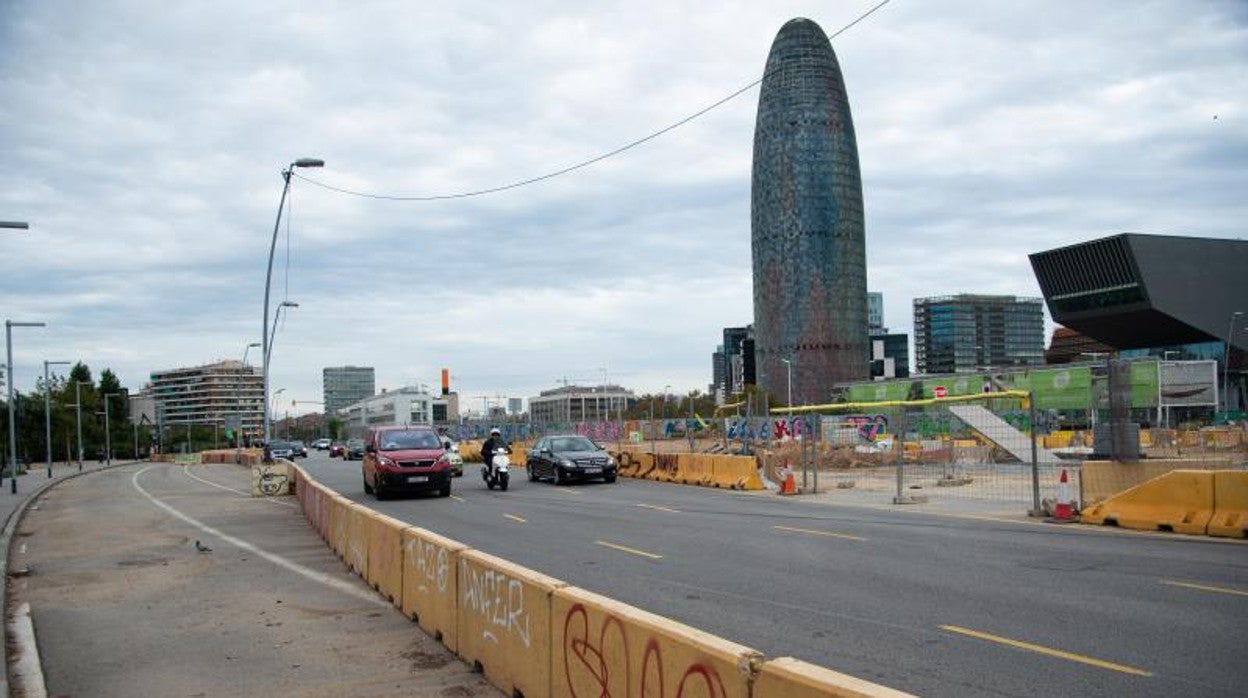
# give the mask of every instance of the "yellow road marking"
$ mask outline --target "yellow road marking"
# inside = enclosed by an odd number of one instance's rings
[[[956,626],[942,625],[941,628],[948,631],[1010,646],[1089,665],[1133,675],[1148,677],[1153,676],[1152,672],[1064,651],[1024,642]]]
[[[645,503],[640,503],[635,506],[649,509],[673,513],[682,513],[678,511],[678,510],[656,505],[644,504]]]
[[[527,523],[527,520],[523,518],[509,514],[503,514],[505,518],[507,518],[520,523]]]
[[[837,538],[860,541],[865,541],[867,538],[851,535],[801,528],[782,526],[777,525],[772,527],[776,530],[809,534]]]
[[[1213,586],[1169,580],[1160,580],[1162,584],[1173,586],[1189,588],[1194,589],[1235,595],[1248,596],[1248,591],[1224,587]]]
[[[662,555],[647,552],[599,540],[594,542],[602,546],[621,551],[653,559],[662,559]]]

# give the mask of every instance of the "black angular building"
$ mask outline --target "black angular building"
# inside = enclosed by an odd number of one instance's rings
[[[854,127],[840,67],[827,35],[814,21],[798,18],[785,23],[773,41],[761,87],[754,142],[752,184],[752,242],[755,356],[758,385],[781,400],[787,399],[790,368],[794,404],[828,401],[835,383],[865,379],[870,369],[866,297],[865,238],[862,187]]]

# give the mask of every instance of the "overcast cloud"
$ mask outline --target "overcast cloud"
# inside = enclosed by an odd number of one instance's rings
[[[0,220],[29,221],[29,232],[0,231],[0,316],[49,326],[14,331],[17,388],[29,391],[45,360],[81,360],[137,390],[153,371],[238,357],[260,334],[265,266],[285,165],[298,157],[323,157],[327,168],[299,173],[338,188],[405,196],[445,195],[503,185],[568,167],[670,125],[760,78],[775,33],[790,17],[809,16],[831,34],[877,2],[296,2],[7,2],[0,4]],[[847,83],[863,167],[869,289],[884,292],[887,326],[910,333],[912,298],[963,292],[1040,295],[1026,254],[1125,231],[1242,239],[1248,217],[1248,5],[1241,1],[941,3],[895,0],[833,41]],[[289,399],[319,401],[323,366],[375,366],[378,388],[436,382],[443,366],[471,408],[485,396],[529,397],[563,379],[598,382],[603,374],[639,392],[705,390],[721,328],[751,322],[750,174],[756,88],[658,139],[569,175],[488,196],[431,202],[398,202],[345,196],[295,178],[274,266],[273,299],[299,302],[277,331],[271,385]]]

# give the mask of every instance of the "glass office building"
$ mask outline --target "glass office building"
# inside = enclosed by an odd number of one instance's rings
[[[921,374],[939,374],[972,372],[992,368],[1003,368],[1044,364],[1045,346],[1043,300],[1039,298],[963,294],[959,295],[914,299],[913,307],[916,371]]]

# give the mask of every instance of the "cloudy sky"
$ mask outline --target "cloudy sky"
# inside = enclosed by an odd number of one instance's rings
[[[879,1],[801,2],[303,2],[71,2],[0,0],[0,220],[29,221],[29,232],[0,231],[0,316],[49,327],[13,330],[18,389],[30,390],[44,360],[72,359],[115,371],[127,387],[140,388],[152,371],[242,357],[247,343],[259,340],[267,256],[286,164],[299,157],[323,157],[327,167],[299,173],[333,187],[400,197],[444,196],[507,185],[583,162],[678,122],[759,79],[774,35],[790,17],[809,16],[831,35]],[[1248,4],[1241,0],[982,3],[895,0],[833,40],[847,83],[863,166],[869,287],[885,295],[886,325],[910,333],[912,298],[963,292],[1040,296],[1026,254],[1125,231],[1242,239],[1248,219]],[[347,196],[295,178],[274,261],[273,299],[300,303],[278,327],[271,383],[288,400],[320,401],[322,367],[349,364],[375,366],[378,388],[436,382],[443,366],[470,407],[492,396],[528,397],[561,381],[600,382],[602,374],[639,392],[705,390],[720,329],[752,320],[749,204],[752,139],[758,87],[637,148],[560,177],[486,196],[405,202]]]

